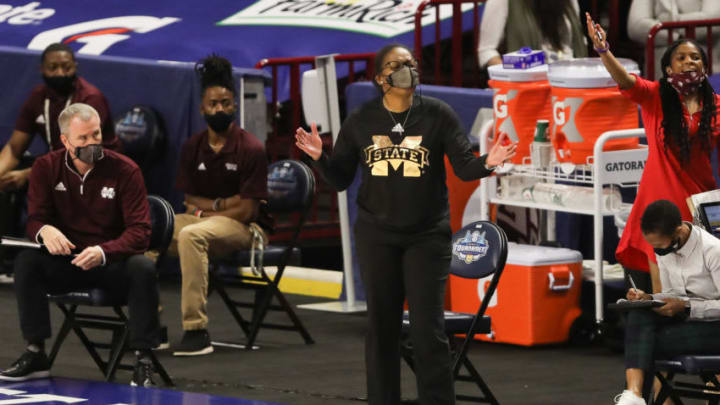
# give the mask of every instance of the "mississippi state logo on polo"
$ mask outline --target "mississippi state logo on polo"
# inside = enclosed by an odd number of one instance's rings
[[[115,191],[113,187],[103,187],[101,191],[101,197],[104,198],[109,199],[113,199],[115,195]]]
[[[452,250],[453,254],[466,263],[469,264],[478,260],[486,255],[489,245],[485,237],[486,232],[474,231],[467,231],[465,237],[458,240],[453,244]]]

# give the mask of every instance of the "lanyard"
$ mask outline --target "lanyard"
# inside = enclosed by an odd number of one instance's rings
[[[45,98],[44,103],[44,117],[45,123],[46,139],[48,146],[49,150],[53,150],[53,145],[51,141],[50,115],[49,112],[50,101],[49,98]],[[68,97],[64,108],[67,108],[71,103],[73,95],[71,93]]]

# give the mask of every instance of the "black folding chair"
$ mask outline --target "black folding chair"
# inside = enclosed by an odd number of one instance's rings
[[[283,246],[270,244],[261,251],[255,250],[258,275],[242,274],[236,269],[251,266],[251,250],[239,250],[228,256],[211,259],[210,282],[209,292],[217,292],[246,336],[245,349],[252,349],[261,328],[295,331],[300,333],[306,344],[314,344],[313,340],[299,318],[278,287],[287,265],[299,262],[298,238],[315,194],[315,178],[310,168],[302,162],[291,160],[282,160],[271,164],[268,169],[268,210],[274,214],[289,214],[295,218],[291,238],[287,244]],[[254,299],[242,301],[230,297],[227,286],[233,286],[254,291]],[[290,319],[291,324],[280,324],[264,321],[269,310],[285,312]],[[263,266],[278,266],[274,277],[270,277]],[[241,315],[237,308],[251,309],[249,321]],[[277,304],[273,304],[273,299],[277,299]]]
[[[65,316],[64,322],[56,338],[49,356],[49,362],[53,363],[63,343],[71,330],[76,334],[104,375],[107,381],[112,381],[118,369],[133,370],[133,365],[121,364],[122,359],[128,348],[129,335],[128,318],[122,308],[127,305],[127,296],[120,297],[100,288],[93,288],[79,290],[57,295],[49,295],[50,301],[55,303]],[[160,197],[149,195],[148,200],[150,209],[152,228],[151,239],[149,249],[160,251],[157,268],[164,257],[173,235],[174,219],[174,213],[170,204]],[[112,332],[112,337],[110,342],[91,341],[84,330],[103,330]],[[150,352],[150,357],[156,370],[167,386],[174,386],[172,380],[154,354]],[[115,316],[92,313],[83,313],[77,312],[80,306],[99,307],[109,307],[113,309]],[[106,360],[99,354],[98,349],[110,351]]]
[[[491,277],[483,298],[476,313],[472,314],[445,311],[445,330],[450,342],[453,359],[453,380],[474,383],[484,396],[456,394],[456,399],[461,401],[484,402],[497,405],[498,401],[473,364],[467,356],[468,349],[477,334],[487,334],[491,332],[491,319],[485,313],[496,288],[505,265],[508,249],[507,237],[503,230],[494,223],[486,221],[478,221],[463,227],[453,237],[450,273],[456,276],[472,279],[481,279]],[[409,338],[410,326],[409,315],[406,310],[403,317],[402,334],[402,357],[414,372],[415,366],[411,342]],[[455,335],[465,335],[459,346],[455,339]],[[467,374],[459,374],[463,367]]]
[[[716,377],[720,372],[720,356],[698,355],[682,355],[669,360],[656,360],[654,364],[655,370],[655,375],[661,383],[661,388],[654,401],[648,401],[648,404],[663,404],[667,398],[671,398],[675,405],[683,405],[682,398],[707,400],[709,405],[718,405],[720,401],[720,384]],[[675,381],[675,376],[679,374],[699,376],[703,384],[679,381]],[[646,379],[645,386],[651,386],[652,382]],[[710,382],[712,386],[705,385]],[[652,395],[647,395],[648,400]]]

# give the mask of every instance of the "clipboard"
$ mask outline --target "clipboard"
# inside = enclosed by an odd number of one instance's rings
[[[607,305],[608,309],[612,309],[616,310],[625,311],[635,309],[660,307],[666,304],[664,301],[656,300],[643,300],[631,301],[624,299],[620,299],[615,303],[611,303]]]
[[[0,239],[0,246],[6,247],[29,248],[40,249],[44,247],[44,245],[36,242],[34,242],[28,239],[11,237],[7,236],[2,236]]]

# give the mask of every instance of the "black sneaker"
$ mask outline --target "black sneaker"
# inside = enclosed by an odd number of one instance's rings
[[[133,377],[130,383],[131,386],[138,387],[136,386],[145,387],[155,387],[156,385],[153,379],[154,370],[152,362],[144,360],[137,360],[134,369]]]
[[[211,344],[208,332],[204,329],[199,330],[193,330],[185,331],[180,344],[175,349],[173,353],[174,356],[196,356],[209,354],[214,351],[213,347]]]
[[[37,352],[26,351],[18,360],[13,363],[11,367],[1,372],[0,373],[0,380],[9,381],[24,381],[34,379],[47,378],[50,374],[50,365],[47,357],[44,352]]]

